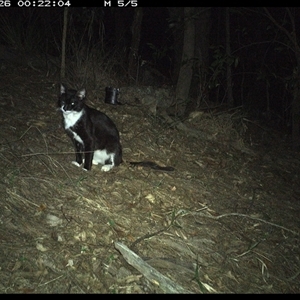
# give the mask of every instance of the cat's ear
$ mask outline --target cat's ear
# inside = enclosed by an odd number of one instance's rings
[[[76,94],[79,99],[82,100],[85,98],[86,94],[86,90],[84,88],[82,89],[76,92],[78,93]]]
[[[66,91],[66,90],[65,86],[62,84],[61,83],[60,90],[61,95],[65,93]]]

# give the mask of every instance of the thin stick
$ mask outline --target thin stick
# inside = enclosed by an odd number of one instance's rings
[[[270,225],[284,230],[292,233],[296,235],[299,235],[299,233],[297,232],[282,226],[265,220],[260,218],[252,217],[248,215],[237,213],[227,213],[229,214],[225,214],[217,216],[207,215],[201,214],[201,216],[202,216],[217,220],[223,218],[223,217],[236,216],[244,217],[259,221]]]
[[[49,152],[51,153],[47,152],[48,153],[38,152],[34,153],[26,154],[21,155],[21,157],[28,157],[32,156],[45,155],[47,156],[52,155],[69,154],[75,154],[80,152],[71,151],[67,151],[69,152]],[[94,151],[85,151],[81,153],[87,153],[92,152]]]
[[[49,281],[42,284],[39,284],[39,286],[46,285],[50,283],[59,279],[65,275],[60,275],[60,276]]]

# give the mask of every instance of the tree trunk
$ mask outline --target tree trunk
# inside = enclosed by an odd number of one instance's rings
[[[300,54],[297,50],[296,54],[297,62],[297,71],[296,78],[295,82],[296,82],[294,90],[292,103],[291,107],[292,119],[292,132],[293,148],[297,150],[299,150],[300,144],[300,76],[299,72],[300,68]]]
[[[229,59],[231,55],[230,36],[230,16],[229,12],[230,8],[228,7],[226,7],[225,12],[225,16],[226,42],[226,48],[225,46],[226,51],[226,55],[228,59],[227,66],[226,74],[227,90],[227,101],[229,106],[233,107],[234,105],[233,93],[232,86],[232,75],[231,64]]]
[[[190,7],[184,7],[184,31],[183,50],[181,62],[181,66],[176,87],[176,97],[175,101],[176,107],[176,114],[181,116],[185,113],[185,109],[188,101],[189,94],[193,73],[194,56],[195,34],[195,24],[193,16],[196,8]]]
[[[187,108],[186,113],[197,110],[203,101],[206,102],[209,100],[209,93],[207,81],[207,77],[209,65],[209,53],[210,39],[211,17],[211,7],[197,7],[197,18],[195,21],[195,28],[197,29],[195,35],[195,64],[193,77],[190,91],[190,95],[193,99],[193,101],[189,103]]]
[[[175,85],[178,79],[181,63],[182,54],[183,48],[183,32],[184,32],[183,28],[184,20],[183,22],[184,16],[184,8],[182,7],[168,7],[169,17],[169,28],[171,29],[173,40],[173,44],[174,54],[172,62],[172,72],[171,79],[173,84]]]
[[[61,68],[60,77],[61,83],[65,78],[65,69],[66,69],[65,65],[65,61],[66,43],[67,26],[68,20],[67,18],[68,14],[68,7],[65,7],[64,10],[64,17],[62,41],[62,46],[61,63]]]
[[[141,31],[141,27],[143,15],[143,11],[141,7],[137,7],[139,8],[135,8],[134,19],[132,25],[131,32],[132,30],[132,38],[130,50],[129,55],[128,74],[130,79],[135,81],[136,83],[138,80],[139,64],[139,60],[138,53],[140,41]]]
[[[121,52],[127,46],[125,42],[126,36],[125,38],[126,30],[127,29],[124,25],[124,21],[125,23],[126,21],[124,18],[123,10],[117,7],[113,7],[112,10],[113,10],[114,18],[114,22],[115,26],[114,31],[114,38],[115,42],[114,43],[117,50],[118,48]]]

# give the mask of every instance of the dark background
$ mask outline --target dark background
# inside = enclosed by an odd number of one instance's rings
[[[291,128],[291,105],[297,70],[295,48],[283,30],[291,33],[292,27],[286,8],[268,8],[273,17],[284,30],[280,29],[268,19],[261,8],[230,8],[230,37],[233,99],[235,108],[240,106],[254,118],[266,121],[271,125],[285,130]],[[67,46],[66,52],[67,58],[66,67],[85,59],[102,59],[101,66],[104,70],[111,66],[111,76],[116,76],[126,84],[132,84],[126,72],[132,37],[131,27],[135,8],[101,7],[70,7],[68,17]],[[11,7],[0,10],[0,46],[8,51],[29,55],[33,58],[59,60],[61,56],[61,42],[63,23],[63,8],[15,8]],[[178,22],[177,28],[184,29],[184,20],[171,20],[168,8],[160,7],[143,7],[143,17],[137,63],[157,72],[163,76],[164,80],[159,79],[155,83],[155,74],[149,81],[141,76],[134,84],[157,85],[165,84],[175,87],[177,83],[177,76],[174,72],[175,60],[173,23]],[[208,47],[209,59],[205,71],[208,98],[205,102],[227,104],[226,68],[225,39],[225,7],[212,7],[210,12],[209,27],[209,42]],[[190,99],[196,99],[200,97],[197,86],[201,84],[199,74],[195,70],[193,85],[190,90]],[[299,8],[289,8],[296,25],[296,34],[299,35]],[[2,55],[1,59],[7,59]]]

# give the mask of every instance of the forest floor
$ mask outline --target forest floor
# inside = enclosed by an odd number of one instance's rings
[[[248,119],[243,142],[252,152],[240,151],[221,140],[223,136],[215,132],[216,139],[210,141],[197,138],[166,124],[159,117],[155,117],[142,107],[108,105],[103,103],[105,86],[88,93],[87,104],[108,114],[119,128],[123,147],[123,163],[109,172],[103,172],[96,166],[88,173],[70,163],[74,160],[73,147],[62,127],[62,115],[57,109],[58,80],[29,67],[2,65],[0,72],[1,89],[0,100],[0,287],[0,293],[232,293],[300,293],[300,217],[300,154],[291,150],[286,136],[273,129],[260,126],[253,120]],[[163,172],[141,167],[131,167],[129,161],[149,160],[175,168],[174,172]],[[204,131],[208,117],[202,116],[185,122],[189,126]],[[221,122],[217,115],[208,114],[211,120]]]

